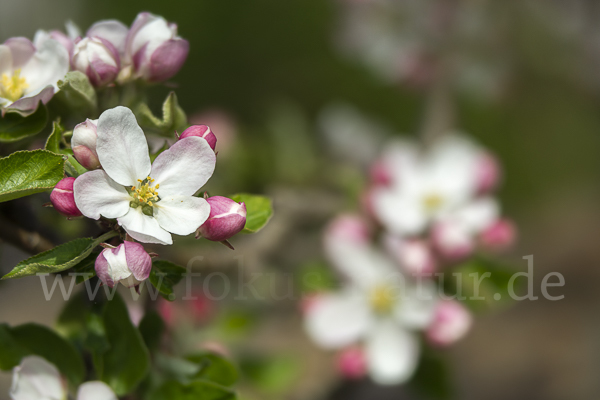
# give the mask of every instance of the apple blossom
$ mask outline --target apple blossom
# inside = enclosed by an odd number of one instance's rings
[[[68,217],[77,217],[82,215],[76,205],[74,198],[73,185],[76,178],[70,177],[66,177],[57,183],[50,195],[50,200],[54,208],[60,213]]]
[[[97,126],[98,120],[93,120],[87,119],[86,121],[75,126],[71,140],[71,147],[77,161],[84,167],[89,170],[98,169],[100,165],[96,149],[97,141]]]
[[[0,107],[14,109],[26,113],[35,110],[39,102],[47,103],[58,89],[57,82],[65,76],[69,69],[69,55],[67,50],[57,41],[53,39],[41,40],[34,45],[29,39],[21,37],[16,37],[6,40],[0,47]]]
[[[417,239],[405,239],[390,235],[384,236],[384,245],[388,252],[408,274],[415,276],[425,274],[432,274],[436,271],[437,263],[429,242]]]
[[[207,141],[213,150],[215,150],[217,139],[216,137],[209,127],[205,125],[193,125],[183,131],[179,139],[183,139],[191,136],[195,136],[203,138]]]
[[[171,234],[187,235],[193,232],[206,221],[210,213],[210,204],[204,199],[192,196],[207,182],[214,170],[216,157],[206,140],[196,137],[189,137],[179,141],[162,153],[151,163],[146,139],[131,110],[125,107],[117,107],[104,112],[98,120],[96,149],[102,169],[88,172],[78,177],[74,183],[75,201],[84,216],[98,220],[102,215],[106,218],[116,218],[118,222],[132,238],[145,243],[172,244]]]
[[[233,236],[241,231],[245,227],[247,210],[244,202],[238,203],[228,198],[220,196],[214,196],[207,199],[210,206],[210,214],[208,218],[197,230],[197,237],[202,237],[212,241],[223,241]]]
[[[110,43],[117,52],[120,58],[125,56],[125,46],[129,29],[128,27],[119,21],[115,20],[102,20],[93,24],[86,33],[86,36],[92,38],[99,38]]]
[[[126,61],[132,66],[134,76],[153,82],[163,81],[170,78],[178,72],[187,57],[189,49],[189,43],[177,35],[177,24],[169,23],[163,18],[144,11],[138,15],[132,25],[127,37],[125,47],[125,53]]]
[[[66,382],[62,379],[58,370],[55,366],[39,356],[27,356],[21,360],[21,364],[13,369],[13,380],[10,392],[11,400],[66,400],[68,397],[68,391],[66,386]],[[106,383],[99,381],[88,381],[79,386],[77,394],[76,400],[118,400],[117,396]]]
[[[342,350],[337,359],[339,370],[343,376],[349,379],[358,379],[364,377],[367,372],[366,362],[363,349],[358,346],[351,346]]]
[[[305,312],[305,327],[312,339],[322,347],[336,349],[362,342],[367,368],[371,377],[380,384],[394,384],[403,382],[410,378],[415,371],[420,351],[419,339],[416,332],[427,327],[433,319],[434,308],[436,303],[435,290],[431,282],[423,282],[419,285],[405,278],[397,269],[394,262],[366,243],[354,240],[350,235],[342,235],[338,234],[326,240],[328,255],[348,279],[348,283],[340,292],[321,294]]]
[[[104,86],[109,83],[113,82],[116,78],[120,70],[120,57],[116,48],[107,40],[97,37],[86,37],[75,44],[71,61],[73,69],[86,74],[92,84],[96,87]]]
[[[112,288],[120,282],[127,287],[131,287],[136,286],[149,277],[152,266],[152,261],[150,255],[146,252],[141,244],[127,241],[114,248],[106,248],[100,253],[95,262],[95,267],[96,273],[102,282]]]
[[[516,227],[512,221],[505,219],[498,219],[480,234],[480,242],[485,249],[495,251],[503,250],[509,247],[514,243],[516,235]]]
[[[426,332],[426,336],[430,343],[439,346],[447,346],[452,344],[464,337],[471,327],[473,317],[469,310],[459,302],[455,300],[446,300],[438,303],[436,308],[434,320],[428,328]]]

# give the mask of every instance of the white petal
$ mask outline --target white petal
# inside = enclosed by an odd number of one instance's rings
[[[7,73],[12,73],[13,65],[12,53],[9,47],[5,45],[0,45],[0,74]]]
[[[498,219],[499,213],[499,205],[495,199],[488,197],[476,199],[458,210],[453,215],[449,216],[451,220],[456,220],[467,229],[470,233],[476,233],[480,232],[489,226]]]
[[[78,177],[74,183],[74,192],[75,202],[82,214],[89,218],[95,219],[99,219],[101,215],[107,218],[117,218],[126,214],[130,208],[129,204],[131,199],[125,188],[114,181],[102,170],[94,170],[86,173]]]
[[[109,41],[117,50],[122,56],[125,49],[125,43],[129,29],[122,22],[115,20],[103,20],[95,23],[91,26],[87,32],[87,37],[98,37]]]
[[[24,357],[19,366],[15,367],[13,374],[13,380],[10,392],[11,399],[16,400],[64,400],[67,394],[61,380],[60,374],[56,367],[41,357],[35,356]]]
[[[433,282],[422,280],[414,285],[406,285],[405,290],[402,294],[394,313],[397,320],[403,327],[410,329],[424,329],[432,322],[435,315],[435,310],[438,300],[436,286]]]
[[[413,374],[416,368],[420,351],[419,341],[415,334],[401,328],[392,321],[382,321],[372,330],[365,344],[365,350],[369,372],[372,379],[379,384],[386,385],[399,384],[407,381]]]
[[[308,310],[305,319],[305,326],[308,333],[317,344],[325,348],[340,348],[353,343],[362,338],[373,321],[368,304],[364,296],[357,292],[347,290],[338,294],[328,294],[318,297],[315,302]]]
[[[26,83],[29,85],[25,92],[25,96],[29,97],[37,94],[47,86],[51,85],[58,91],[57,82],[65,76],[69,69],[69,55],[67,50],[57,41],[53,39],[49,39],[43,41],[33,56],[23,67],[21,71],[21,76],[26,79]]]
[[[118,282],[119,281],[127,278],[132,275],[127,262],[125,250],[125,246],[121,246],[117,248],[116,255],[113,251],[113,249],[105,249],[102,253],[108,264],[109,268],[109,275],[114,282]]]
[[[155,218],[143,214],[140,206],[134,209],[130,207],[129,212],[123,216],[118,218],[118,222],[127,232],[132,238],[144,243],[153,243],[167,245],[172,244],[172,238],[170,234],[161,227]]]
[[[191,196],[171,196],[169,197],[161,197],[161,200],[154,205],[154,216],[162,228],[172,233],[179,235],[187,235],[192,233],[205,222],[210,213],[210,206],[205,199]]]
[[[378,220],[393,233],[400,235],[411,235],[421,233],[425,228],[428,221],[428,216],[419,203],[420,199],[416,198],[408,193],[397,190],[380,189],[373,192],[373,208]]]
[[[123,186],[132,186],[138,184],[137,180],[146,178],[150,173],[151,167],[146,138],[133,113],[129,108],[120,106],[103,112],[98,121],[97,134],[97,152],[102,167],[111,178]]]
[[[198,137],[188,137],[178,141],[167,150],[163,152],[157,157],[152,166],[151,177],[155,180],[155,184],[161,184],[158,192],[160,197],[166,196],[181,195],[191,196],[201,188],[208,180],[212,175],[215,167],[216,157],[214,152],[206,140]]]
[[[83,383],[79,388],[77,395],[77,400],[117,400],[117,396],[115,394],[109,386],[103,382],[99,381],[92,381]]]

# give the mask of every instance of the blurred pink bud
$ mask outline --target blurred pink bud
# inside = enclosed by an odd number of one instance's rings
[[[408,273],[414,276],[425,274],[433,274],[436,269],[436,261],[429,244],[425,241],[421,240],[404,240],[395,236],[387,235],[384,239],[384,243],[387,250]]]
[[[202,295],[196,295],[192,301],[191,299],[190,306],[191,312],[194,318],[198,322],[204,322],[208,320],[212,316],[214,309],[213,304],[206,296]]]
[[[480,238],[481,243],[487,250],[496,251],[501,251],[506,249],[514,243],[516,236],[516,227],[512,221],[505,219],[499,219],[489,227],[481,233]]]
[[[433,322],[426,331],[426,336],[429,342],[437,346],[447,346],[456,342],[465,336],[471,328],[473,318],[471,312],[459,302],[455,300],[447,300],[438,303],[435,313]]]
[[[168,327],[173,327],[175,323],[176,311],[174,303],[166,300],[160,297],[159,303],[157,308],[158,312]]]
[[[499,183],[501,175],[499,163],[495,157],[489,153],[481,156],[478,162],[476,174],[478,193],[486,193],[495,189]]]
[[[179,71],[186,59],[189,51],[189,43],[177,35],[177,24],[169,23],[163,18],[143,11],[137,16],[128,34],[126,44],[126,55],[131,59],[136,75],[148,81],[156,82],[163,81],[172,77]]]
[[[378,160],[371,166],[370,171],[370,175],[372,184],[379,186],[389,186],[392,181],[392,175],[388,165],[382,160]]]
[[[342,215],[335,218],[326,229],[325,234],[325,240],[349,242],[357,244],[365,244],[369,242],[370,238],[370,229],[366,222],[360,217],[352,215]]]
[[[431,240],[437,251],[446,259],[456,261],[464,258],[470,255],[474,249],[474,244],[472,236],[466,227],[462,224],[450,221],[438,223],[433,227]]]
[[[97,120],[93,120],[87,119],[86,121],[77,125],[74,129],[71,141],[71,146],[76,160],[85,168],[89,170],[97,169],[101,166],[98,157],[96,150],[97,138]]]
[[[364,352],[359,346],[354,346],[345,349],[339,354],[337,362],[340,373],[346,378],[351,379],[359,379],[365,376],[367,372],[367,365]]]
[[[220,196],[214,196],[207,199],[211,208],[209,217],[204,224],[199,227],[197,231],[197,237],[201,236],[212,241],[223,241],[233,236],[241,231],[245,227],[247,210],[244,202],[238,203],[228,198]]]
[[[67,177],[58,182],[57,184],[50,194],[50,199],[53,206],[59,213],[68,217],[77,217],[82,215],[82,214],[77,207],[75,202],[73,190],[73,185],[76,178],[71,177]]]
[[[96,37],[87,37],[76,43],[73,53],[71,64],[72,68],[86,74],[93,86],[98,87],[114,82],[120,70],[120,58],[118,52],[110,42],[104,39]]]
[[[194,136],[204,138],[209,144],[212,149],[215,150],[217,139],[216,137],[209,127],[205,125],[194,125],[184,130],[179,139],[185,139],[183,138]]]
[[[97,258],[95,264],[96,273],[102,282],[112,288],[120,282],[127,287],[131,287],[136,286],[149,277],[152,266],[152,261],[150,256],[141,244],[127,241],[114,248],[108,248],[103,250]]]
[[[323,294],[316,292],[318,293],[310,293],[306,294],[301,298],[299,306],[300,310],[302,314],[306,314],[311,312],[316,304],[318,303],[320,298]]]

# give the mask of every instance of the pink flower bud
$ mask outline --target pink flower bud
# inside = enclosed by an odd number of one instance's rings
[[[389,166],[382,160],[378,160],[371,166],[370,171],[370,175],[372,183],[377,186],[389,186],[392,181],[392,175]]]
[[[413,276],[418,276],[424,274],[431,274],[435,272],[436,268],[436,261],[429,244],[425,241],[421,240],[405,240],[388,234],[384,239],[384,244],[389,253],[394,257],[403,269]]]
[[[212,149],[215,150],[217,139],[216,137],[209,127],[205,125],[193,125],[188,128],[181,134],[179,139],[182,139],[193,136],[200,137],[206,140],[209,144]]]
[[[516,227],[512,221],[505,219],[499,219],[489,227],[481,233],[480,238],[481,243],[486,250],[497,251],[501,251],[506,249],[514,243],[516,235]]]
[[[233,236],[241,231],[245,227],[247,210],[244,202],[238,203],[228,198],[220,196],[214,196],[207,199],[211,208],[209,218],[197,229],[197,237],[200,236],[212,241],[223,241]]]
[[[363,245],[369,242],[370,238],[370,229],[366,222],[360,217],[352,215],[341,215],[334,219],[325,230],[325,242],[329,241],[351,243]]]
[[[72,68],[86,74],[90,81],[95,87],[99,87],[115,81],[120,69],[120,58],[117,50],[108,40],[97,37],[86,37],[76,44],[73,52],[72,61]]]
[[[75,127],[71,141],[71,146],[75,157],[80,164],[87,169],[91,170],[99,168],[100,164],[96,150],[97,134],[97,120],[91,120],[87,119],[85,122],[79,124]]]
[[[485,154],[480,157],[477,166],[476,176],[478,193],[486,193],[496,188],[500,180],[501,174],[500,167],[496,158],[490,154]]]
[[[112,288],[120,282],[127,287],[131,287],[136,286],[149,277],[152,266],[152,261],[150,255],[146,252],[141,244],[127,241],[114,248],[108,248],[103,250],[97,258],[95,264],[96,273],[102,282]]]
[[[447,221],[438,223],[433,227],[431,240],[433,244],[442,256],[449,260],[453,260],[454,261],[462,259],[470,255],[474,249],[474,241],[471,232],[462,224],[451,221]]]
[[[367,364],[363,349],[357,346],[353,346],[345,349],[339,354],[337,362],[339,371],[345,378],[352,379],[359,379],[365,376],[367,372]]]
[[[125,49],[126,56],[130,59],[137,77],[153,82],[163,81],[172,77],[179,71],[186,59],[189,51],[189,43],[177,35],[177,24],[169,23],[163,18],[143,11],[137,16],[128,34]]]
[[[426,332],[426,336],[429,342],[438,346],[447,346],[452,344],[464,337],[470,329],[472,325],[472,315],[468,309],[459,302],[454,300],[449,300],[445,301],[441,301],[437,306],[432,324],[429,327]]]
[[[77,207],[75,202],[73,189],[73,185],[76,178],[72,177],[67,177],[58,182],[57,184],[50,194],[50,199],[53,206],[59,213],[68,217],[77,217],[82,215],[82,214]]]

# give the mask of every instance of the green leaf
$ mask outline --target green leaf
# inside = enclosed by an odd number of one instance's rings
[[[70,268],[76,265],[88,257],[95,247],[106,240],[117,235],[117,231],[111,231],[97,238],[80,238],[63,244],[22,261],[15,266],[12,271],[1,278],[4,279],[9,279],[35,275],[39,273],[56,273]]]
[[[233,391],[214,383],[200,380],[185,384],[175,381],[169,381],[164,384],[156,391],[150,395],[149,400],[236,400],[237,397]]]
[[[47,140],[44,148],[52,152],[56,153],[60,153],[60,143],[65,129],[61,126],[59,121],[55,121],[53,124],[53,130]]]
[[[35,112],[27,116],[24,116],[16,112],[6,112],[5,115],[0,117],[0,142],[13,142],[38,133],[42,131],[46,125],[48,120],[48,112],[46,106],[40,102]]]
[[[282,393],[297,379],[300,372],[300,366],[297,359],[291,356],[282,355],[273,357],[253,357],[242,360],[241,367],[242,373],[255,385],[265,392],[274,393]]]
[[[152,310],[145,314],[139,325],[139,330],[149,351],[152,352],[159,348],[159,346],[166,328],[164,321],[156,311]]]
[[[74,385],[80,384],[83,380],[85,371],[85,367],[82,358],[73,345],[48,328],[37,324],[24,324],[11,329],[11,333],[16,342],[30,354],[41,356],[56,366],[69,380]]]
[[[247,211],[246,224],[242,232],[243,233],[255,233],[262,229],[269,221],[273,214],[272,200],[267,197],[242,193],[231,196],[229,197],[237,202],[244,202],[246,206]]]
[[[424,350],[415,373],[409,384],[413,390],[420,394],[419,398],[435,400],[445,400],[453,398],[453,391],[449,374],[448,367],[442,358],[424,346]]]
[[[161,296],[170,301],[174,301],[175,296],[173,292],[173,287],[180,282],[186,272],[186,269],[182,267],[165,260],[154,260],[149,279],[152,285],[157,289],[158,289]]]
[[[94,89],[86,75],[79,71],[72,71],[67,73],[64,79],[58,81],[58,86],[60,91],[57,95],[64,99],[71,108],[91,117],[95,115],[97,108],[97,97]]]
[[[146,130],[152,131],[168,137],[173,137],[176,131],[181,131],[186,128],[187,118],[184,111],[178,104],[177,95],[172,91],[167,97],[162,108],[162,119],[156,117],[145,103],[139,103],[134,111],[140,126]]]
[[[64,176],[64,165],[65,161],[63,156],[44,150],[36,150],[32,151],[22,151],[16,152],[7,157],[0,159],[0,202],[7,201],[41,192],[53,188]]]
[[[187,357],[187,360],[191,361],[199,365],[200,369],[195,378],[204,380],[214,382],[223,386],[230,386],[236,383],[238,379],[238,371],[234,365],[223,357],[213,353],[205,353]]]
[[[107,302],[103,316],[106,335],[110,348],[102,357],[103,363],[102,379],[120,396],[130,393],[144,378],[149,371],[150,363],[150,358],[148,350],[140,333],[130,320],[127,308],[121,297],[117,294],[112,300]]]
[[[11,333],[10,327],[5,324],[0,324],[0,369],[5,371],[10,370],[19,364],[22,357],[26,355],[27,351],[22,347],[18,343],[14,338]]]

